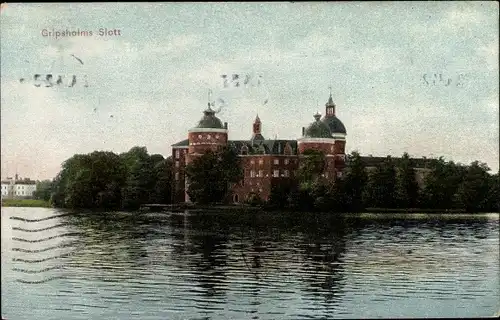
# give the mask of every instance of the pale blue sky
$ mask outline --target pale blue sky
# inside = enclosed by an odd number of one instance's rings
[[[63,161],[74,154],[103,150],[123,152],[136,145],[147,147],[150,153],[171,154],[170,145],[187,137],[187,130],[196,124],[207,104],[207,90],[212,87],[215,97],[223,97],[228,102],[218,116],[228,122],[230,139],[244,139],[251,137],[252,123],[258,112],[263,124],[263,135],[267,138],[295,139],[301,135],[301,127],[313,122],[313,114],[318,110],[323,113],[331,85],[338,116],[347,128],[347,153],[357,149],[363,154],[400,156],[405,150],[413,156],[443,156],[447,159],[465,163],[478,159],[498,171],[499,147],[498,2],[361,2],[339,3],[174,3],[10,4],[1,14],[1,161],[2,177],[16,173],[38,179],[51,178],[57,174]],[[62,75],[87,75],[89,88],[83,87],[79,81],[74,88],[36,88],[31,84],[19,82],[19,78],[31,78],[34,73]],[[262,85],[258,87],[223,89],[220,74],[262,74]],[[56,39],[41,36],[42,30],[93,30],[93,37],[68,37]],[[450,84],[426,84],[422,75],[441,74]],[[96,35],[100,28],[121,29],[121,36],[101,37]],[[83,65],[70,55],[81,58]]]

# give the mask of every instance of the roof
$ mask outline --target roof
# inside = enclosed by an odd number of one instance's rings
[[[215,111],[209,107],[204,111],[204,115],[202,118],[198,123],[197,128],[209,128],[224,129],[223,123],[222,123],[220,119],[215,116]]]
[[[170,145],[173,147],[178,146],[189,146],[189,139],[184,139],[186,140],[183,140],[174,144]]]
[[[341,133],[346,134],[346,129],[344,125],[341,121],[340,119],[333,115],[326,115],[322,120],[322,122],[328,126],[332,134],[335,133]]]
[[[366,167],[373,167],[383,163],[388,157],[381,157],[365,156],[361,156],[362,161]],[[430,168],[433,159],[421,158],[410,158],[410,164],[411,162],[413,168]],[[390,158],[394,161],[398,161],[402,159],[401,157],[392,157]],[[348,156],[347,161],[349,164],[349,158]]]
[[[291,155],[297,154],[297,140],[266,140],[258,141],[258,143],[252,144],[252,141],[248,140],[229,140],[227,143],[239,153],[241,153],[243,146],[248,146],[248,154],[260,154],[285,155],[285,150],[287,143],[292,149]]]
[[[332,136],[329,127],[324,123],[319,120],[321,116],[318,112],[314,117],[315,117],[315,122],[311,123],[304,133],[304,137],[313,138],[332,138]]]

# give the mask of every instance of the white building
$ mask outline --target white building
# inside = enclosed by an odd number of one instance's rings
[[[32,198],[34,193],[36,190],[36,181],[26,178],[22,179],[16,174],[15,178],[7,178],[7,180],[1,180],[1,194],[2,198]]]

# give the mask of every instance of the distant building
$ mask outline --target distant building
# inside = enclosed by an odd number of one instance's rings
[[[314,114],[314,121],[306,128],[302,127],[302,135],[299,139],[289,140],[265,139],[261,133],[262,120],[257,116],[254,122],[250,139],[246,140],[228,140],[228,123],[223,123],[215,115],[209,104],[197,126],[189,130],[187,139],[181,141],[172,145],[172,157],[174,162],[173,173],[174,178],[173,191],[173,202],[191,202],[187,193],[189,182],[184,171],[187,165],[208,150],[215,150],[221,146],[228,146],[234,149],[240,156],[244,173],[243,179],[238,183],[232,186],[230,198],[234,203],[244,202],[252,193],[258,196],[263,200],[268,200],[272,187],[276,185],[295,183],[296,172],[302,159],[304,151],[309,149],[322,151],[326,157],[326,165],[322,176],[324,180],[334,181],[341,176],[348,168],[348,160],[345,153],[346,137],[346,127],[336,115],[336,107],[331,94],[325,106],[325,115],[322,119],[319,113]],[[413,159],[417,172],[417,181],[422,184],[424,174],[429,171],[427,167],[429,161],[425,159]],[[369,172],[386,157],[361,157]]]
[[[18,177],[17,173],[14,178],[9,177],[5,180],[1,180],[1,195],[3,199],[26,199],[33,198],[33,195],[36,190],[36,181],[26,178],[22,179]]]

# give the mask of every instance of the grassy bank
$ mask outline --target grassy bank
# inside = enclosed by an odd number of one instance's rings
[[[2,199],[2,207],[51,207],[48,201],[41,200],[27,199]]]

